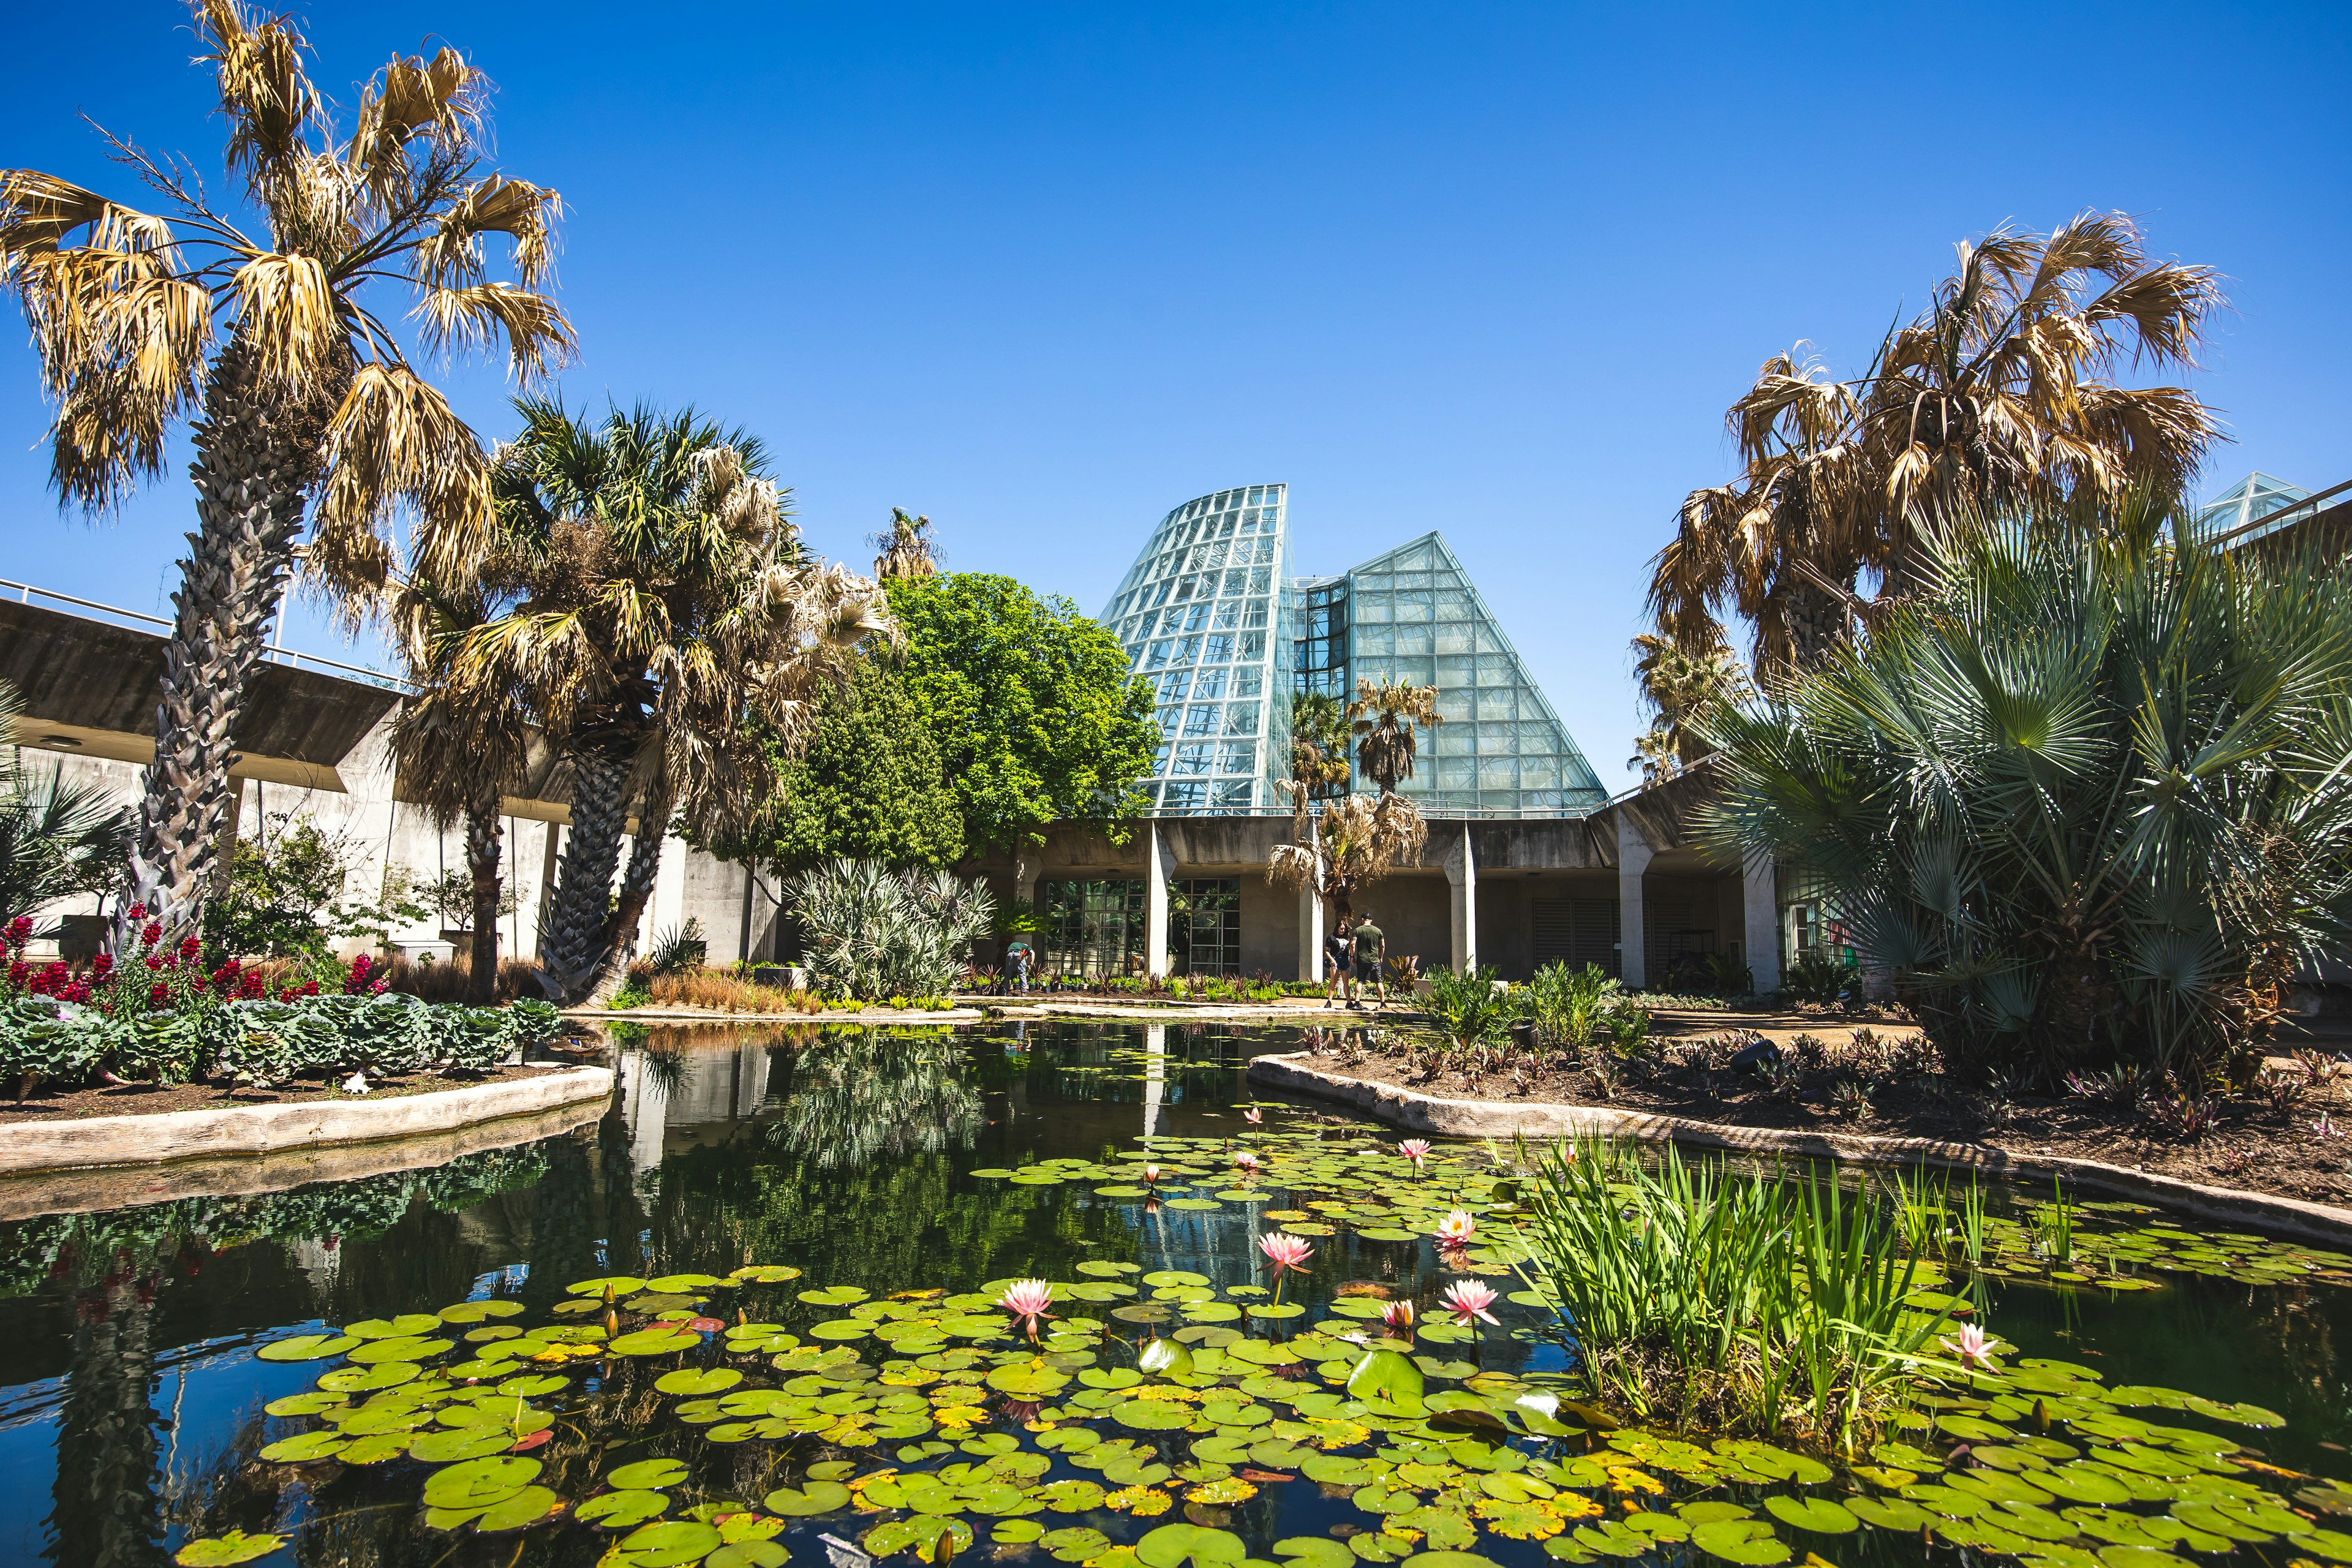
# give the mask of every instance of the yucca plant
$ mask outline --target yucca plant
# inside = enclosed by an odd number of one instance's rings
[[[130,816],[103,786],[67,780],[60,763],[40,768],[26,766],[16,747],[0,747],[0,928],[69,896],[104,889],[117,879],[130,836]],[[8,733],[23,709],[15,689],[0,681],[0,736]]]
[[[806,942],[806,960],[819,988],[839,997],[930,997],[945,993],[965,968],[972,942],[989,931],[993,915],[993,900],[982,882],[965,882],[947,871],[900,872],[870,861],[838,860],[799,875],[786,882],[783,896]]]
[[[1864,960],[1922,1012],[1945,1048],[2045,1081],[2120,1058],[2190,1078],[2261,1038],[2297,964],[2344,942],[2352,908],[2352,570],[2317,560],[2252,565],[2184,539],[2184,517],[2143,497],[2119,508],[1955,518],[1923,547],[1922,596],[1765,702],[1717,716],[1719,795],[1700,830],[1727,853],[1764,852],[1818,879]]]
[[[534,376],[570,354],[572,331],[548,294],[557,194],[503,174],[486,163],[488,79],[453,47],[428,58],[396,56],[364,86],[346,132],[338,132],[310,79],[306,42],[288,17],[262,20],[236,0],[202,0],[194,28],[216,78],[233,200],[215,203],[184,163],[110,136],[112,152],[164,205],[153,214],[37,170],[0,171],[0,278],[21,300],[57,416],[49,434],[53,484],[63,501],[100,513],[162,469],[172,426],[188,418],[198,520],[175,599],[158,722],[114,943],[127,952],[151,912],[174,932],[198,924],[223,837],[235,726],[306,527],[308,575],[357,615],[383,586],[393,560],[386,522],[401,504],[420,514],[424,552],[453,581],[482,545],[488,515],[486,453],[409,356],[407,343],[430,353],[501,346],[518,375]],[[509,279],[489,277],[483,247],[492,234],[509,241]]]

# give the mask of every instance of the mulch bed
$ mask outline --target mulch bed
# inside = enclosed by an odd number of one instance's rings
[[[2013,1153],[2090,1159],[2179,1179],[2328,1204],[2352,1203],[2352,1065],[2304,1089],[2300,1101],[2284,1113],[2258,1094],[2217,1097],[2211,1131],[2194,1138],[2180,1137],[2148,1116],[2066,1093],[2058,1096],[1957,1082],[1923,1048],[1903,1049],[1917,1030],[1868,1023],[1862,1052],[1852,1047],[1856,1026],[1826,1016],[1763,1018],[1717,1014],[1657,1018],[1664,1062],[1628,1064],[1607,1089],[1582,1068],[1550,1065],[1536,1071],[1423,1072],[1401,1038],[1378,1038],[1360,1054],[1333,1043],[1295,1059],[1319,1070],[1391,1085],[1438,1098],[1585,1105],[1676,1116],[1744,1128],[1811,1131],[1969,1142]],[[1776,1087],[1718,1064],[1730,1048],[1760,1035],[1790,1052],[1793,1038],[1809,1034],[1826,1047],[1827,1064]],[[1864,1075],[1873,1085],[1866,1106],[1832,1103],[1833,1083]],[[2339,1131],[2326,1136],[2314,1127],[2324,1112]]]
[[[363,1096],[349,1095],[340,1087],[345,1076],[299,1079],[277,1090],[237,1089],[224,1079],[166,1087],[145,1083],[59,1091],[38,1089],[24,1101],[0,1098],[0,1123],[54,1122],[105,1116],[160,1113],[299,1103],[329,1100],[342,1101],[378,1100],[541,1076],[550,1068],[510,1065],[475,1075],[449,1076],[429,1073],[369,1078],[369,1092]]]

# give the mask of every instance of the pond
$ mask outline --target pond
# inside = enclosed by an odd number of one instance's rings
[[[1313,1105],[1253,1101],[1239,1070],[1253,1054],[1293,1047],[1296,1030],[1010,1024],[962,1030],[670,1033],[624,1041],[615,1109],[578,1133],[369,1181],[0,1225],[0,1563],[270,1563],[855,1568],[882,1557],[1206,1568],[1244,1559],[1309,1568],[1414,1560],[1431,1568],[1604,1561],[1913,1563],[1952,1549],[2062,1568],[2150,1568],[2184,1554],[2352,1562],[2352,1494],[2314,1478],[2352,1478],[2352,1271],[2335,1255],[2037,1193],[1996,1194],[1988,1272],[1965,1282],[2002,1348],[2003,1377],[1945,1390],[1853,1467],[1767,1445],[1609,1430],[1549,1397],[1577,1390],[1507,1241],[1518,1194],[1477,1148],[1441,1148],[1417,1167],[1390,1131]],[[1412,1391],[1347,1382],[1388,1301],[1419,1306]],[[1033,1342],[997,1299],[1024,1279],[1059,1282]],[[1444,1282],[1488,1285],[1497,1325],[1444,1317]],[[1482,1227],[1470,1247],[1441,1257],[1432,1221],[1458,1205]],[[1258,1238],[1281,1229],[1314,1253],[1277,1278]]]

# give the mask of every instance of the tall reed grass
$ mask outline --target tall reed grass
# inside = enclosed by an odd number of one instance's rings
[[[1622,1144],[1591,1141],[1520,1155],[1531,1168],[1528,1237],[1535,1255],[1533,1286],[1549,1300],[1592,1399],[1654,1421],[1806,1437],[1846,1451],[1873,1436],[1907,1399],[1916,1372],[1937,1356],[1934,1341],[1952,1328],[1948,1313],[1912,1304],[1916,1290],[1941,1271],[1923,1268],[1922,1250],[1906,1245],[1899,1205],[1842,1186],[1833,1169],[1735,1174],[1719,1161],[1686,1163],[1670,1145],[1653,1167]]]

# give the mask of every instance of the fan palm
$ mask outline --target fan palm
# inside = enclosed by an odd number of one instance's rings
[[[1327,905],[1333,923],[1351,913],[1353,895],[1382,879],[1399,865],[1418,856],[1426,840],[1427,826],[1417,806],[1407,797],[1391,793],[1379,795],[1349,795],[1329,802],[1302,830],[1299,842],[1274,847],[1269,858],[1268,879],[1273,883],[1315,893]]]
[[[2261,1036],[2296,963],[2343,940],[2352,902],[2352,581],[2342,564],[2293,562],[2271,574],[2191,543],[2162,542],[2179,519],[2153,499],[2131,497],[2092,528],[2074,514],[2020,512],[1922,539],[1919,595],[1762,703],[1714,715],[1722,793],[1706,832],[1723,849],[1766,852],[1818,884],[1865,956],[1926,1010],[1946,1040],[2048,1077],[2085,1056],[2139,1056],[2164,1068],[2207,1065]]]
[[[59,764],[40,772],[24,766],[15,745],[0,745],[0,927],[68,897],[100,890],[120,880],[121,861],[130,837],[130,816],[103,787],[66,781]],[[22,717],[21,699],[12,687],[0,682],[0,742],[5,742]]]
[[[496,467],[496,538],[482,572],[488,592],[509,595],[511,607],[462,635],[446,656],[446,687],[458,712],[488,712],[510,693],[572,768],[572,826],[541,938],[541,963],[555,993],[573,998],[593,991],[633,943],[674,812],[700,832],[719,836],[746,830],[773,774],[769,747],[797,745],[813,722],[818,692],[846,677],[850,652],[870,634],[890,629],[882,598],[872,583],[808,557],[770,479],[759,441],[693,414],[612,413],[594,425],[552,400],[518,401],[525,427]],[[616,900],[613,883],[632,805],[640,826]]]
[[[148,771],[117,945],[150,910],[173,931],[197,923],[226,819],[233,731],[307,521],[309,574],[348,604],[380,588],[392,558],[387,518],[403,502],[423,515],[425,550],[452,577],[481,538],[488,518],[485,458],[474,435],[415,367],[373,300],[394,289],[413,292],[414,339],[433,352],[502,344],[515,371],[531,376],[571,352],[570,324],[545,293],[558,197],[482,163],[488,79],[454,50],[392,59],[364,87],[348,137],[338,140],[307,72],[307,44],[287,18],[258,21],[238,0],[202,0],[194,17],[229,129],[225,158],[244,209],[215,207],[181,164],[111,138],[114,153],[169,205],[169,216],[152,215],[45,173],[0,173],[0,276],[22,300],[57,416],[49,436],[53,482],[64,502],[101,512],[161,468],[169,428],[190,417],[199,525],[183,570],[159,710],[156,758]],[[483,241],[495,233],[511,241],[511,282],[487,277]]]
[[[933,526],[928,516],[911,517],[903,509],[894,508],[891,528],[872,537],[870,541],[880,552],[875,561],[874,573],[877,581],[934,576],[939,569]]]
[[[2211,268],[2150,260],[2139,228],[2123,214],[2084,214],[2046,235],[2001,226],[1977,243],[1958,246],[1958,270],[1937,287],[1927,310],[1887,334],[1862,376],[1839,383],[1800,349],[1771,358],[1726,417],[1743,470],[1732,483],[1690,493],[1675,539],[1654,558],[1650,600],[1660,631],[1700,657],[1722,638],[1719,616],[1730,611],[1752,622],[1759,672],[1811,665],[1849,637],[1858,618],[1911,591],[1916,520],[1968,507],[2000,508],[2079,499],[2113,505],[2129,491],[2180,497],[2220,431],[2207,408],[2180,386],[2119,386],[2114,378],[2126,368],[2176,369],[2192,364],[2209,318],[2225,304]],[[1864,601],[1856,586],[1874,574],[1879,599]]]
[[[1416,726],[1433,728],[1442,721],[1437,711],[1437,689],[1391,680],[1377,683],[1360,679],[1357,698],[1345,710],[1357,737],[1357,761],[1384,797],[1394,794],[1402,780],[1414,776],[1417,750]]]
[[[410,575],[394,592],[392,616],[415,687],[395,715],[390,737],[405,794],[425,806],[439,828],[463,822],[471,889],[469,980],[475,1001],[485,1005],[495,1000],[499,955],[497,924],[501,900],[502,796],[520,783],[527,763],[526,693],[493,683],[453,683],[452,664],[472,631],[494,622],[501,606],[478,574],[443,591],[428,576]]]

